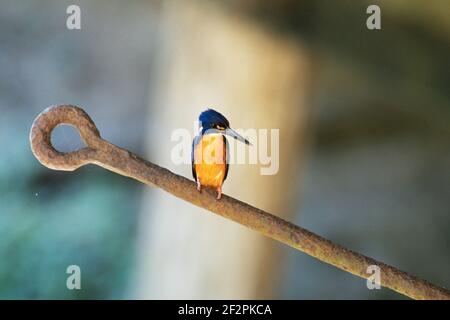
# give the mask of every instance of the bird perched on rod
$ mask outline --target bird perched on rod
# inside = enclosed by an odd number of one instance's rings
[[[197,184],[197,190],[201,192],[202,186],[215,188],[217,192],[217,199],[221,199],[222,189],[222,185],[227,176],[229,167],[229,149],[225,135],[230,136],[248,145],[252,145],[249,141],[230,128],[229,121],[220,113],[212,109],[208,109],[200,114],[199,119],[200,126],[198,135],[193,140],[191,157],[193,177]]]

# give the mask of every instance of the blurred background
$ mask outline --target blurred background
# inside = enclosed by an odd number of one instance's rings
[[[52,171],[39,164],[30,151],[28,133],[35,116],[51,104],[69,103],[83,107],[92,117],[104,138],[189,178],[190,166],[171,163],[171,132],[178,127],[193,131],[193,122],[208,105],[224,113],[235,128],[280,128],[280,172],[274,176],[259,176],[259,165],[232,165],[223,192],[292,221],[331,240],[444,287],[450,287],[450,59],[450,5],[447,0],[341,1],[205,1],[112,1],[0,0],[0,267],[0,299],[251,298],[316,299],[404,299],[388,289],[368,290],[365,281],[163,193],[92,165],[70,172]],[[75,150],[82,145],[75,128],[57,127],[51,139],[59,151]],[[381,30],[366,29],[366,8],[372,3],[381,6]],[[81,7],[81,30],[66,29],[66,8],[73,3]],[[81,290],[66,289],[66,267],[74,264],[81,267]]]

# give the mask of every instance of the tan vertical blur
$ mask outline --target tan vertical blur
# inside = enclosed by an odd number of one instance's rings
[[[178,128],[185,128],[193,132],[194,121],[206,107],[213,107],[227,117],[233,128],[280,129],[280,165],[277,175],[262,176],[258,165],[232,165],[224,185],[224,193],[284,217],[289,217],[293,200],[299,197],[298,190],[290,194],[290,185],[297,187],[301,174],[306,131],[308,123],[309,65],[308,57],[296,41],[286,38],[247,18],[210,5],[202,1],[165,2],[161,28],[161,49],[158,60],[157,83],[157,96],[152,97],[153,109],[149,120],[148,147],[148,158],[177,173],[191,178],[191,165],[174,165],[171,160],[171,150],[175,143],[171,141],[171,133]],[[214,298],[273,298],[278,278],[276,274],[281,263],[274,242],[241,226],[172,197],[158,190],[148,189],[144,195],[141,217],[135,294],[137,298],[184,298],[191,299]]]

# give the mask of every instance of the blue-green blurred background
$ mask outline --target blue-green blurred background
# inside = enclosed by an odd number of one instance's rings
[[[312,145],[307,156],[306,180],[300,182],[302,196],[297,223],[346,246],[392,264],[442,286],[450,287],[450,25],[448,1],[322,1],[249,1],[244,4],[231,0],[219,3],[220,10],[239,11],[242,19],[253,19],[273,32],[292,37],[308,49],[314,58],[311,107],[313,114],[311,126]],[[105,138],[138,154],[144,154],[146,123],[152,111],[150,98],[158,86],[151,75],[157,70],[153,59],[158,50],[158,32],[162,3],[158,1],[112,1],[0,0],[0,299],[100,299],[132,297],[137,231],[142,185],[94,166],[86,166],[72,173],[52,171],[40,165],[30,151],[28,136],[33,119],[50,104],[69,103],[85,107]],[[357,278],[288,248],[282,248],[286,260],[277,298],[402,298],[389,290],[368,291]],[[74,130],[59,128],[52,141],[61,151],[70,151],[81,145]],[[372,3],[380,5],[382,12],[382,31],[368,31],[365,27],[365,8]],[[76,3],[82,8],[82,31],[71,31],[66,28],[66,7]],[[83,290],[67,290],[65,269],[74,263],[82,268]]]
[[[88,111],[102,132],[103,137],[137,152],[142,151],[144,120],[148,96],[154,23],[152,3],[141,1],[86,1],[78,3],[82,9],[82,31],[71,31],[66,28],[66,9],[72,1],[2,1],[0,5],[0,142],[2,148],[0,159],[0,298],[126,298],[127,281],[133,259],[140,184],[93,166],[84,167],[74,173],[51,171],[39,164],[30,151],[28,133],[33,120],[46,106],[67,102],[88,107]],[[75,130],[61,127],[52,135],[55,146],[62,151],[70,151],[81,145]],[[79,265],[82,271],[82,290],[66,290],[66,267],[73,264]]]

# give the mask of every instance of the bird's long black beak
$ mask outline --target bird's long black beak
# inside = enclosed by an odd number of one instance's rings
[[[237,132],[230,128],[226,128],[225,130],[225,134],[230,136],[237,140],[238,140],[248,145],[252,146],[252,144],[246,139],[239,134]]]

